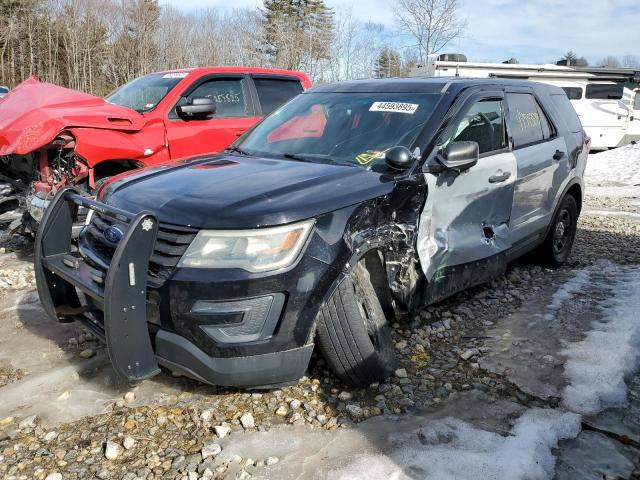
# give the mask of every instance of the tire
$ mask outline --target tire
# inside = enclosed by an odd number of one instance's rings
[[[356,386],[365,386],[388,377],[395,369],[395,353],[390,329],[368,273],[362,264],[358,264],[347,277],[343,279],[332,295],[322,306],[318,315],[317,328],[317,338],[319,347],[330,368],[344,383]]]
[[[553,222],[545,240],[536,253],[537,260],[546,265],[552,267],[558,267],[564,264],[570,255],[577,229],[578,210],[575,198],[571,195],[566,195],[562,201],[554,217]]]

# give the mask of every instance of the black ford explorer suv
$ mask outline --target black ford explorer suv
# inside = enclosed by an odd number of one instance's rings
[[[37,235],[35,263],[39,295],[47,313],[59,321],[80,321],[105,340],[115,371],[129,379],[144,379],[159,372],[159,364],[207,383],[250,387],[278,385],[294,381],[304,374],[315,343],[335,373],[348,384],[364,385],[388,376],[394,367],[394,352],[389,329],[390,320],[504,273],[507,263],[533,249],[546,264],[561,265],[570,254],[583,197],[583,180],[589,140],[562,89],[529,81],[407,78],[347,82],[310,89],[274,112],[223,153],[182,164],[148,168],[113,178],[94,202],[70,188],[59,191],[47,212]],[[71,233],[78,210],[91,210],[79,236]]]

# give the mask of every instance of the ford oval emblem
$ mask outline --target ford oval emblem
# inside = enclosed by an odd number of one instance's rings
[[[121,240],[125,233],[119,228],[115,226],[110,226],[104,230],[104,236],[106,240],[112,243],[117,243]]]

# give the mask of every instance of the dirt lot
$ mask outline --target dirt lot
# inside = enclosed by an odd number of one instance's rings
[[[593,321],[608,321],[604,302],[617,297],[618,284],[632,289],[640,263],[640,211],[638,197],[613,198],[604,190],[587,199],[572,257],[566,266],[553,272],[524,260],[511,267],[504,278],[460,294],[394,326],[396,347],[402,366],[391,379],[364,389],[349,389],[330,374],[319,357],[313,359],[307,376],[294,386],[272,391],[239,391],[206,386],[167,372],[134,386],[115,383],[104,348],[76,324],[57,324],[45,318],[35,294],[29,247],[0,253],[0,476],[11,479],[140,478],[202,479],[230,478],[436,478],[640,478],[640,382],[632,368],[622,371],[630,388],[622,402],[599,396],[594,409],[580,394],[581,375],[568,371],[580,363],[572,350],[593,328]],[[637,364],[637,356],[619,358],[619,363]]]

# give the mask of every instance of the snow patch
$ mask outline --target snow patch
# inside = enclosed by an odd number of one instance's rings
[[[640,144],[631,144],[622,147],[595,154],[589,155],[584,176],[588,186],[635,186],[640,185]]]
[[[565,413],[555,410],[532,409],[525,412],[516,422],[510,433],[505,436],[479,429],[459,419],[449,417],[442,420],[433,421],[411,433],[392,434],[389,440],[394,447],[389,451],[375,455],[367,454],[349,458],[346,465],[328,472],[323,476],[328,480],[390,479],[399,480],[420,478],[442,480],[468,478],[526,480],[550,479],[554,476],[555,460],[552,451],[561,439],[575,438],[580,431],[580,416],[572,413]]]
[[[551,301],[547,308],[547,312],[544,316],[544,320],[553,320],[563,304],[585,290],[585,288],[591,281],[592,273],[599,271],[612,265],[610,261],[600,260],[592,265],[581,270],[576,273],[561,286],[552,296]]]
[[[611,264],[604,271],[612,297],[600,303],[603,319],[593,322],[592,329],[581,342],[571,343],[562,352],[568,359],[565,365],[565,373],[568,383],[563,392],[563,400],[566,407],[575,412],[583,414],[594,414],[607,408],[625,405],[627,394],[625,378],[636,371],[640,364],[640,268],[619,266]]]

